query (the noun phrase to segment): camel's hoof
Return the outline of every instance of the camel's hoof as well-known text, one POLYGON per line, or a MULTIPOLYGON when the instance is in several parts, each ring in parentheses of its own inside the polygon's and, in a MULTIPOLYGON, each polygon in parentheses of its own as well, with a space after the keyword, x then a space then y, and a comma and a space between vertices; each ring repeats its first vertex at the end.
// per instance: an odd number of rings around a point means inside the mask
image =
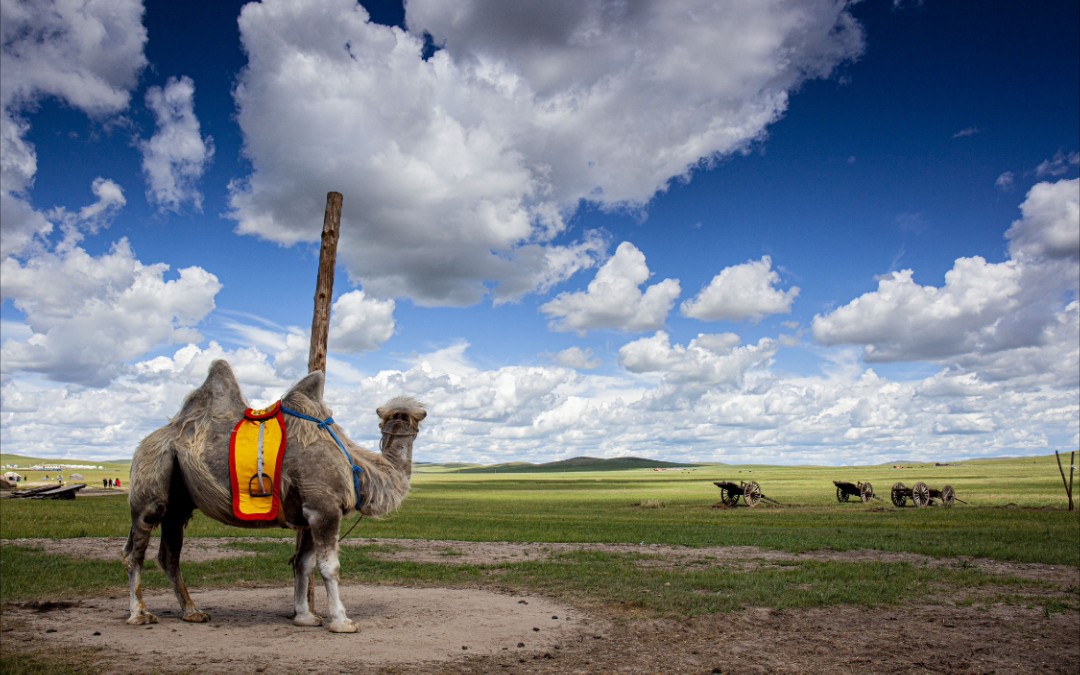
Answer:
POLYGON ((354 633, 358 632, 358 625, 353 621, 349 619, 344 619, 342 620, 336 620, 330 623, 328 627, 330 632, 339 633, 354 633))
POLYGON ((297 615, 292 619, 295 626, 312 627, 321 626, 323 622, 320 617, 311 613, 309 613, 302 615, 297 615))
POLYGON ((126 624, 134 626, 158 623, 158 618, 151 613, 145 611, 133 614, 127 619, 126 624))
POLYGON ((183 621, 195 623, 206 623, 211 621, 210 615, 200 610, 194 610, 194 611, 187 613, 182 616, 183 621))

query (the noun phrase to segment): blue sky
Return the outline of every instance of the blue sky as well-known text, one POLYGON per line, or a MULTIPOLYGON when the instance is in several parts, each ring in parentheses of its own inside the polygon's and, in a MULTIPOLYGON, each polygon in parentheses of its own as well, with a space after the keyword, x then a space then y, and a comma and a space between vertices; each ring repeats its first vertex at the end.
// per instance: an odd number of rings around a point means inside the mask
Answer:
POLYGON ((357 3, 350 0, 184 3, 120 0, 73 3, 3 0, 2 228, 0 384, 3 451, 50 457, 127 458, 141 437, 172 415, 215 357, 230 360, 252 404, 270 403, 304 374, 325 192, 345 195, 326 396, 338 419, 359 442, 375 442, 375 408, 392 395, 412 393, 432 408, 417 460, 491 462, 631 455, 689 461, 839 464, 1037 454, 1076 448, 1080 437, 1080 214, 1080 3, 990 2, 566 2, 357 3))

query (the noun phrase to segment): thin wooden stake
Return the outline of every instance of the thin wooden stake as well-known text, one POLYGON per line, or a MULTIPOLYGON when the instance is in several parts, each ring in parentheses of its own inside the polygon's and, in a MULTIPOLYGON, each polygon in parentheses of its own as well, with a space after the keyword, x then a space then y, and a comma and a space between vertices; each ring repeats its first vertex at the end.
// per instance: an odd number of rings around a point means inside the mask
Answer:
POLYGON ((315 293, 308 367, 309 372, 322 371, 325 375, 329 326, 332 303, 334 278, 343 196, 337 192, 328 192, 321 241, 320 259, 315 293))
POLYGON ((1073 478, 1076 468, 1075 451, 1070 453, 1070 471, 1068 491, 1070 508, 1069 508, 1070 512, 1073 508, 1073 503, 1072 499, 1073 491, 1073 478))
POLYGON ((1069 479, 1066 480, 1059 453, 1055 450, 1055 455, 1059 469, 1061 475, 1068 499, 1068 510, 1072 511, 1074 508, 1072 493, 1072 480, 1075 469, 1075 450, 1070 456, 1070 472, 1069 479))

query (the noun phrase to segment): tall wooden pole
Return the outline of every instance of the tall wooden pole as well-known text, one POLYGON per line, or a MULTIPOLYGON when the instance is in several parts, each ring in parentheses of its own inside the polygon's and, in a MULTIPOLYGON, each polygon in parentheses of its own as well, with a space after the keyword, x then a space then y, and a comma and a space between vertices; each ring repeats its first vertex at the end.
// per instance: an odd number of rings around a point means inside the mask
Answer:
MULTIPOLYGON (((328 192, 322 229, 320 257, 314 301, 314 308, 311 331, 308 372, 322 371, 325 376, 329 327, 332 304, 333 289, 343 196, 337 192, 328 192)), ((314 569, 308 577, 308 598, 310 611, 315 612, 314 569)), ((297 554, 299 554, 302 536, 302 531, 297 530, 296 539, 297 554)))
POLYGON ((325 373, 326 367, 327 347, 338 241, 343 197, 340 192, 328 192, 321 238, 321 247, 316 289, 314 299, 314 311, 312 321, 308 367, 308 372, 321 371, 325 373))

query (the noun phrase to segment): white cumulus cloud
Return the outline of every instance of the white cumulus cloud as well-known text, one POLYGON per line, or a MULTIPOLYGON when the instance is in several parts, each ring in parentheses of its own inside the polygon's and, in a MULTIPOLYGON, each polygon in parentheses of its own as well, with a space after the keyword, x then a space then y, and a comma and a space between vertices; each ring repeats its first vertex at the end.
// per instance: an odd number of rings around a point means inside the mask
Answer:
POLYGON ((770 256, 763 256, 760 260, 727 267, 714 277, 708 285, 695 297, 682 303, 680 312, 685 316, 707 321, 731 320, 736 321, 747 319, 756 321, 770 314, 790 313, 792 304, 801 290, 796 286, 785 291, 775 287, 780 281, 780 275, 773 270, 770 256))
POLYGON ((999 318, 1021 306, 1021 269, 1013 262, 992 264, 979 257, 958 259, 946 275, 944 287, 923 286, 915 283, 913 270, 903 270, 891 273, 879 279, 877 290, 863 295, 829 314, 816 316, 812 325, 814 337, 824 344, 864 344, 864 357, 871 361, 908 360, 933 360, 973 351, 983 351, 995 348, 999 318))
MULTIPOLYGON (((1042 452, 1077 440, 1075 387, 1022 386, 947 369, 920 381, 897 383, 851 360, 837 358, 836 365, 820 375, 778 377, 769 370, 778 345, 770 339, 743 346, 736 335, 701 335, 683 346, 660 334, 625 344, 624 373, 583 373, 568 367, 504 367, 486 369, 473 364, 464 341, 412 358, 406 367, 364 374, 332 361, 325 399, 354 440, 376 448, 379 436, 374 408, 392 396, 407 392, 425 401, 431 411, 414 453, 417 461, 480 461, 544 460, 586 455, 609 457, 635 455, 690 461, 842 464, 983 457, 1007 451, 1042 452)), ((265 405, 280 397, 303 373, 283 373, 273 352, 286 346, 294 332, 266 326, 258 345, 229 350, 212 341, 205 348, 193 345, 125 367, 109 387, 72 386, 29 377, 3 379, 0 388, 4 417, 0 441, 8 451, 40 447, 40 438, 50 437, 49 456, 129 457, 140 438, 175 414, 186 394, 201 383, 213 358, 228 358, 250 404, 265 405)))
POLYGON ((91 191, 98 200, 73 212, 61 206, 51 210, 48 215, 52 220, 60 223, 65 233, 65 239, 70 243, 80 240, 84 233, 95 233, 109 225, 126 202, 122 188, 111 180, 99 177, 92 182, 91 191))
POLYGON ((667 383, 680 385, 703 384, 711 386, 739 384, 748 370, 768 362, 776 353, 778 346, 774 340, 764 339, 757 344, 739 347, 740 339, 735 334, 701 334, 685 346, 671 344, 669 334, 659 330, 655 335, 628 343, 619 349, 619 363, 631 373, 654 373, 662 375, 667 383))
POLYGON ((201 136, 199 122, 194 111, 194 82, 185 76, 180 78, 169 78, 164 88, 151 86, 146 93, 146 105, 154 113, 157 129, 151 139, 139 143, 143 156, 142 167, 147 183, 147 195, 150 202, 165 210, 177 212, 187 203, 200 212, 202 207, 202 195, 196 185, 215 153, 212 138, 201 136))
MULTIPOLYGON (((880 278, 876 289, 831 312, 813 318, 813 336, 824 345, 861 344, 867 361, 923 361, 958 364, 994 378, 1028 377, 1048 362, 1072 363, 1076 361, 1076 297, 1080 284, 1080 183, 1075 179, 1034 185, 1021 206, 1022 217, 1008 230, 1011 259, 993 264, 980 257, 957 258, 942 287, 926 286, 915 283, 913 270, 900 270, 880 278)), ((1076 376, 1049 367, 1042 371, 1052 381, 1069 382, 1076 376)))
POLYGON ((490 294, 499 302, 553 287, 596 261, 588 234, 569 231, 566 221, 583 200, 608 208, 645 204, 659 191, 719 157, 744 150, 785 112, 789 93, 807 79, 829 76, 836 65, 861 53, 862 31, 841 2, 775 0, 750 3, 561 1, 542 4, 473 1, 448 4, 418 0, 406 4, 408 31, 374 24, 354 0, 270 0, 244 7, 239 23, 248 62, 236 89, 239 120, 253 172, 232 185, 231 204, 238 231, 287 244, 317 239, 320 230, 310 217, 329 188, 345 195, 339 259, 372 297, 409 297, 425 305, 469 305, 490 294), (422 59, 425 31, 443 48, 428 59, 422 59))
POLYGON ((1021 207, 1022 218, 1015 222, 1005 235, 1010 241, 1010 252, 1014 258, 1034 258, 1075 259, 1080 258, 1080 179, 1058 181, 1053 183, 1043 182, 1032 187, 1021 207))
POLYGON ((147 37, 142 21, 143 8, 141 0, 4 0, 0 5, 0 41, 4 66, 0 86, 0 214, 4 223, 0 235, 0 250, 6 255, 20 252, 35 236, 49 232, 52 226, 44 214, 30 206, 29 195, 37 170, 36 151, 27 138, 31 126, 24 115, 42 98, 53 97, 94 117, 113 114, 127 108, 131 91, 147 62, 143 50, 147 37))
POLYGON ((395 326, 394 316, 395 304, 394 300, 380 300, 368 298, 362 290, 356 290, 341 295, 334 303, 332 308, 329 338, 329 348, 338 352, 354 353, 374 350, 392 337, 395 326))
POLYGON ((558 331, 586 331, 596 329, 613 329, 625 331, 639 331, 654 330, 662 326, 680 292, 679 280, 667 279, 647 287, 643 292, 640 288, 651 276, 644 254, 631 243, 623 242, 618 247, 613 257, 601 267, 584 292, 565 292, 541 306, 541 311, 552 318, 551 328, 558 331))
POLYGON ((557 363, 565 367, 583 370, 588 370, 596 368, 600 365, 600 361, 594 357, 591 349, 574 346, 561 351, 554 356, 557 363))
POLYGON ((57 251, 39 255, 24 263, 9 256, 0 265, 0 300, 10 300, 25 316, 25 322, 33 334, 26 338, 5 339, 2 346, 2 371, 6 374, 21 371, 39 372, 52 380, 102 386, 122 371, 127 362, 163 345, 202 340, 195 327, 215 306, 214 299, 221 286, 215 276, 198 267, 180 269, 175 279, 166 279, 167 264, 143 265, 134 255, 126 239, 116 243, 109 252, 95 258, 76 246, 60 246, 57 251))

